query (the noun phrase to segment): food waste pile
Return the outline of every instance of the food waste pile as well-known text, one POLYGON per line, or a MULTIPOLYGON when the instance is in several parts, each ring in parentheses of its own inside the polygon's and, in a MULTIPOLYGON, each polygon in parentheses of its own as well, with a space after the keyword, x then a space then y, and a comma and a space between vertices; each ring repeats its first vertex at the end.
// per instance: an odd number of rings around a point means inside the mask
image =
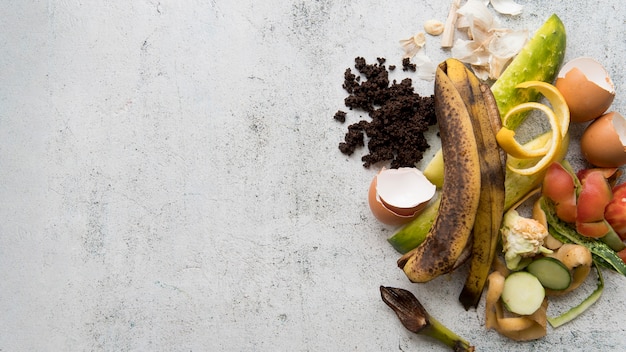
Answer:
MULTIPOLYGON (((382 223, 397 228, 388 241, 398 253, 397 265, 411 283, 423 285, 466 266, 467 274, 457 299, 464 310, 477 309, 483 299, 484 328, 517 342, 542 340, 550 329, 561 328, 593 308, 604 292, 603 272, 626 276, 626 184, 622 177, 626 159, 626 118, 611 106, 617 93, 610 75, 600 62, 590 57, 578 57, 564 62, 567 43, 566 27, 557 14, 552 14, 527 42, 511 31, 496 38, 483 38, 490 34, 475 11, 486 6, 470 1, 460 8, 453 4, 446 24, 431 35, 441 35, 458 21, 470 21, 469 35, 475 51, 471 58, 460 55, 463 51, 453 48, 451 57, 434 67, 433 95, 421 97, 413 92, 411 78, 390 82, 384 58, 369 66, 361 56, 355 59, 356 76, 348 67, 343 87, 348 94, 344 102, 347 109, 363 111, 369 118, 350 125, 339 148, 342 153, 352 155, 358 147, 368 151, 362 158, 364 168, 379 167, 366 196, 372 216, 382 223), (557 315, 547 312, 551 299, 561 300, 586 282, 595 282, 596 288, 583 299, 572 302, 569 309, 557 315), (497 55, 501 61, 491 60, 484 66, 476 65, 477 45, 488 51, 496 40, 519 48, 507 59, 493 52, 484 55, 497 55), (434 124, 442 147, 424 167, 419 167, 425 151, 430 147, 424 135, 434 124), (522 141, 515 131, 527 124, 537 124, 537 116, 544 120, 543 130, 522 141), (571 148, 585 159, 584 167, 574 168, 567 160, 571 148), (579 140, 571 141, 570 125, 585 124, 579 140), (519 209, 531 209, 524 216, 519 209)), ((456 351, 474 351, 472 343, 449 329, 428 312, 411 290, 380 285, 381 299, 394 311, 404 327, 411 332, 432 336, 456 351)), ((405 47, 403 67, 415 71, 417 66, 409 60, 419 53, 424 42, 422 33, 402 42, 405 47)), ((344 124, 346 111, 338 110, 333 117, 344 124)), ((458 39, 456 46, 465 45, 458 39)))
POLYGON ((626 110, 624 43, 626 8, 621 0, 490 0, 434 0, 158 1, 0 1, 0 77, 0 351, 361 351, 447 351, 453 347, 483 351, 626 351, 626 281, 619 262, 621 198, 625 169, 607 163, 621 158, 620 141, 612 138, 626 110), (598 112, 578 113, 576 93, 610 104, 594 121, 576 122, 598 112), (550 43, 527 48, 538 33, 550 43), (449 234, 437 243, 426 238, 435 231, 449 234), (603 236, 608 223, 616 235, 603 236), (443 342, 423 335, 438 333, 443 342), (528 72, 518 81, 513 73, 528 72))

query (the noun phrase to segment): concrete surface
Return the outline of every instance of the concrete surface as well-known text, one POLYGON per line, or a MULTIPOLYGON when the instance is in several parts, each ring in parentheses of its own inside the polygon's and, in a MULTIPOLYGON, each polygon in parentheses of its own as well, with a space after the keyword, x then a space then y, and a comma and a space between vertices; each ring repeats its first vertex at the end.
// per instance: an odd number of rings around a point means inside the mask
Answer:
MULTIPOLYGON (((626 279, 607 272, 605 294, 586 315, 534 342, 516 344, 484 328, 483 309, 464 311, 457 301, 464 270, 423 285, 410 284, 396 265, 397 254, 385 241, 394 230, 378 224, 369 213, 364 194, 375 171, 362 168, 359 154, 348 158, 336 149, 347 127, 332 120, 333 113, 343 106, 342 74, 358 55, 372 61, 378 56, 398 65, 402 54, 398 41, 419 32, 425 19, 445 19, 450 1, 294 0, 286 1, 172 0, 106 1, 48 0, 0 2, 0 330, 0 351, 445 351, 444 347, 406 331, 381 300, 378 291, 379 284, 408 288, 418 295, 431 313, 476 345, 479 351, 605 351, 626 349, 623 319, 626 309, 626 279)), ((552 12, 560 15, 568 30, 567 58, 593 55, 609 69, 619 91, 613 109, 626 111, 626 95, 619 94, 626 82, 624 41, 626 9, 621 0, 519 1, 526 6, 521 16, 501 19, 510 28, 535 30, 552 12)), ((436 62, 449 56, 429 37, 426 52, 436 62)), ((432 82, 414 79, 417 92, 431 95, 432 82)), ((348 122, 357 121, 357 114, 349 114, 348 122)), ((561 302, 566 308, 575 298, 561 302)))

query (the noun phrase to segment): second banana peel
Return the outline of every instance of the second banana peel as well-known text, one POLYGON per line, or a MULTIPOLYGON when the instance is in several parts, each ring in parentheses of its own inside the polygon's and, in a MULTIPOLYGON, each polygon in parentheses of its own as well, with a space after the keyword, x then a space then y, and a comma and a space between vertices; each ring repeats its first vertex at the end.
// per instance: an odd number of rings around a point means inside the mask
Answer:
POLYGON ((435 108, 440 130, 444 163, 444 181, 442 186, 440 207, 431 229, 422 243, 399 259, 398 263, 411 282, 426 282, 451 271, 461 252, 468 245, 472 245, 472 256, 469 273, 460 299, 466 308, 477 305, 484 287, 495 252, 501 218, 504 211, 504 161, 495 139, 495 133, 499 128, 500 116, 491 91, 485 86, 458 60, 450 59, 438 65, 435 81, 435 108))
POLYGON ((504 181, 505 183, 506 153, 500 153, 500 149, 496 140, 496 134, 501 128, 500 116, 495 99, 491 91, 487 85, 481 83, 476 76, 463 65, 451 61, 448 65, 448 75, 463 98, 466 107, 469 111, 480 157, 480 166, 481 182, 479 204, 472 231, 472 246, 469 273, 459 298, 465 309, 477 306, 487 280, 496 251, 500 226, 504 212, 505 198, 504 181))

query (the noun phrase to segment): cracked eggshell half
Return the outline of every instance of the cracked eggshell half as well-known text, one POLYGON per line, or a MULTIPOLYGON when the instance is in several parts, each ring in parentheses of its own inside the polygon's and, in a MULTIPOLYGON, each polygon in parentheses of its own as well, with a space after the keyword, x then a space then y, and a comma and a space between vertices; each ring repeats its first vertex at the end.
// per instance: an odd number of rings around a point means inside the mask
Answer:
POLYGON ((555 83, 556 88, 560 91, 567 103, 570 111, 570 121, 579 123, 591 121, 605 113, 612 103, 615 96, 615 90, 614 85, 605 68, 594 59, 587 57, 580 57, 567 62, 560 70, 555 83))
POLYGON ((582 154, 589 163, 598 167, 619 167, 626 164, 626 119, 620 114, 616 112, 609 112, 596 119, 586 128, 581 137, 580 146, 582 154))
POLYGON ((403 225, 409 222, 418 216, 435 194, 436 188, 423 174, 421 171, 415 168, 405 167, 406 168, 390 169, 383 168, 373 179, 370 185, 368 196, 369 205, 373 215, 381 222, 388 225, 397 226, 403 225))

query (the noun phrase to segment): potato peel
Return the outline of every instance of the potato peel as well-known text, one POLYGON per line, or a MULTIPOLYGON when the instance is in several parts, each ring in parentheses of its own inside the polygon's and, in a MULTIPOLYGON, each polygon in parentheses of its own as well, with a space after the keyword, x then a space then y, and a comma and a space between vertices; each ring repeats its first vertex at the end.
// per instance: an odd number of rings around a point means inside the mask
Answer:
POLYGON ((507 312, 504 308, 500 299, 504 285, 504 281, 506 274, 501 271, 497 270, 488 275, 488 287, 486 301, 486 328, 495 330, 502 335, 517 341, 526 341, 538 339, 544 337, 547 333, 547 310, 548 302, 545 298, 540 308, 534 313, 530 315, 519 315, 507 312))

